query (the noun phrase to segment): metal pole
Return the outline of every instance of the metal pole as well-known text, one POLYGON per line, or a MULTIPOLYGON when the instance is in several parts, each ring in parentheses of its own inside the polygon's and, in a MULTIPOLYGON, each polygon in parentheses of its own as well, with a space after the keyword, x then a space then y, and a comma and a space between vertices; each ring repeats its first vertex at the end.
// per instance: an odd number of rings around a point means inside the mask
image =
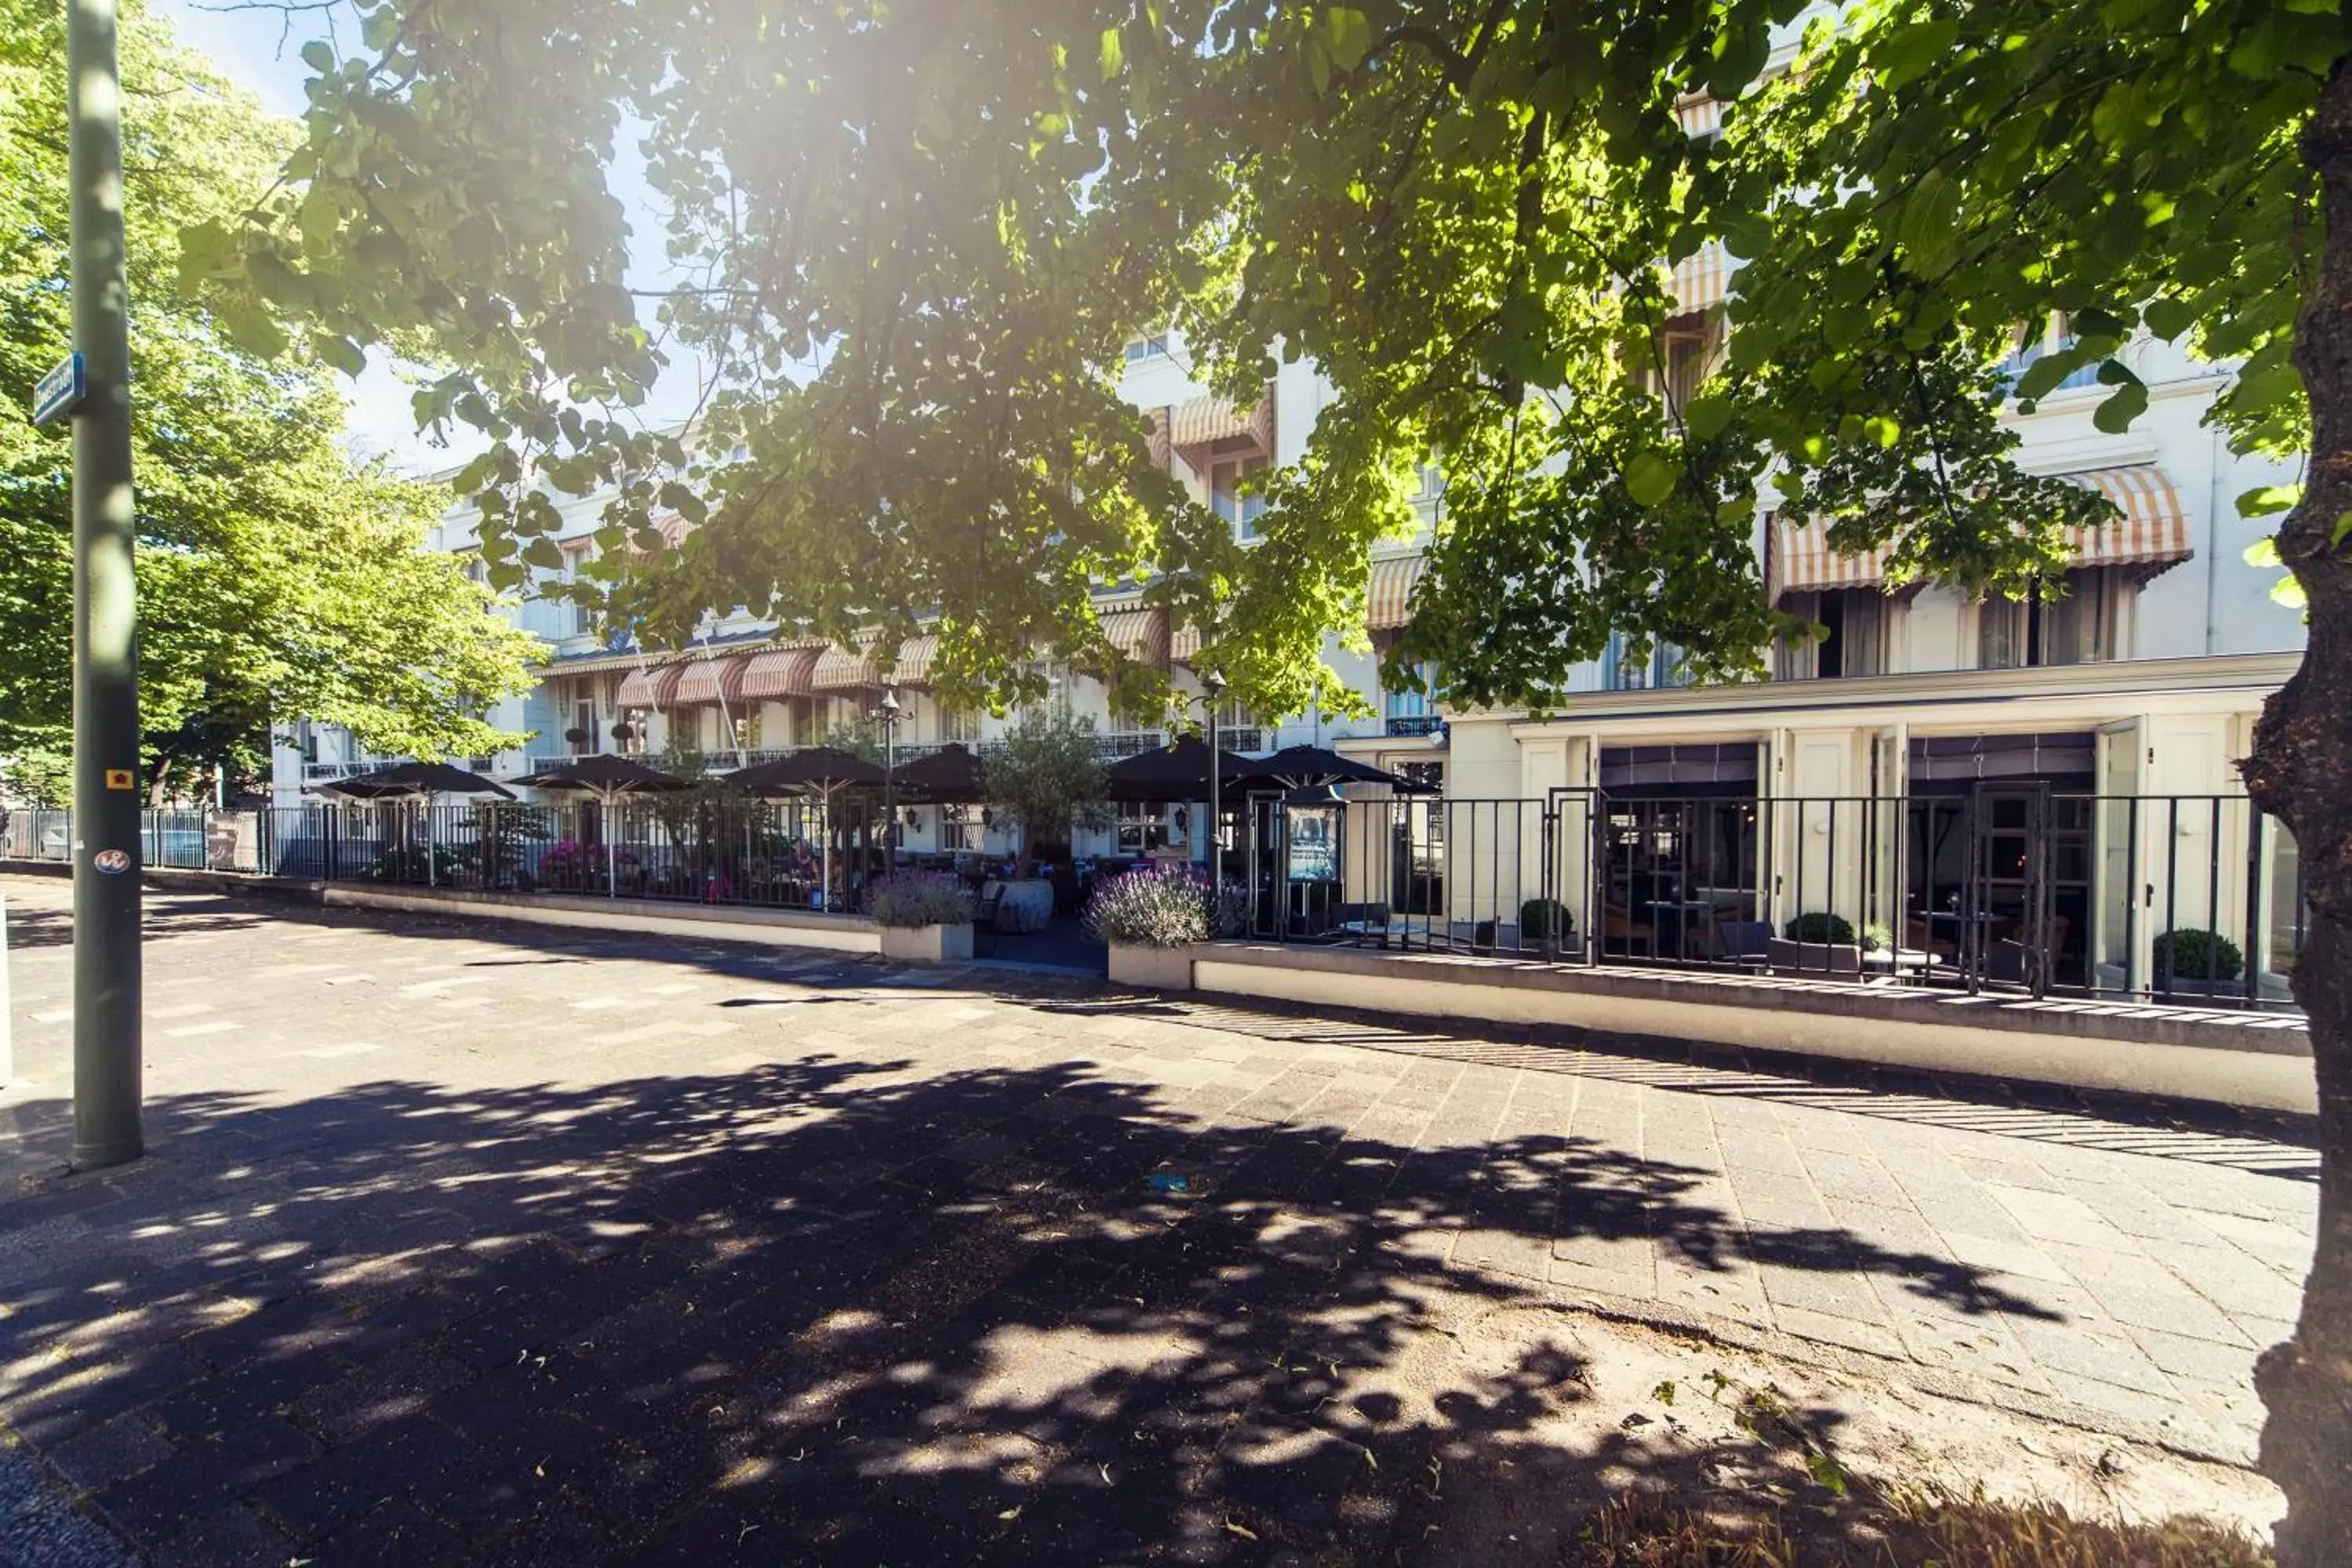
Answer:
POLYGON ((67 0, 73 326, 86 366, 86 394, 75 416, 73 483, 74 631, 74 1167, 86 1170, 124 1163, 142 1156, 140 741, 136 681, 136 604, 125 251, 115 0, 67 0))

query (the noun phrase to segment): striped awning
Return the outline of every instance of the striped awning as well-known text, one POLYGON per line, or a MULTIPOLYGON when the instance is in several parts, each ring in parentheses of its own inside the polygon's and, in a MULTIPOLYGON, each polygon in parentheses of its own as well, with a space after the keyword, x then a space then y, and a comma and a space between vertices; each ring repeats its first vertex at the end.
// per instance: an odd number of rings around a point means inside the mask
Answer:
POLYGON ((1678 312, 1690 313, 1722 304, 1726 298, 1731 268, 1727 253, 1719 241, 1708 240, 1694 253, 1675 265, 1670 289, 1678 312))
POLYGON ((1198 625, 1187 625, 1171 630, 1170 640, 1170 658, 1171 663, 1183 663, 1197 656, 1204 641, 1203 632, 1198 625))
POLYGON ((892 676, 895 683, 911 686, 923 686, 929 683, 929 669, 938 653, 938 639, 936 636, 926 635, 906 638, 899 646, 892 676))
POLYGON ((743 685, 750 659, 744 656, 698 658, 687 663, 676 687, 675 700, 679 705, 735 705, 741 700, 743 685))
POLYGON ((1166 447, 1197 470, 1204 467, 1212 448, 1221 442, 1239 438, 1251 440, 1257 454, 1270 462, 1275 458, 1275 397, 1271 383, 1253 408, 1243 412, 1230 398, 1209 396, 1166 407, 1155 422, 1154 454, 1160 456, 1160 438, 1156 431, 1164 428, 1166 447))
POLYGON ((1108 609, 1099 612, 1099 622, 1107 639, 1130 659, 1155 665, 1163 664, 1169 657, 1170 639, 1166 612, 1158 606, 1108 609))
POLYGON ((1367 599, 1366 626, 1370 631, 1395 630, 1410 623, 1412 595, 1427 569, 1427 555, 1416 553, 1371 562, 1367 599))
POLYGON ((817 647, 799 647, 765 650, 748 658, 740 694, 746 700, 778 700, 814 694, 812 677, 824 650, 817 647))
POLYGON ((812 690, 820 693, 879 688, 886 683, 879 667, 876 639, 869 634, 860 637, 856 649, 845 649, 831 645, 823 649, 811 675, 812 690))
POLYGON ((2122 516, 2103 526, 2068 531, 2077 563, 2084 566, 2170 565, 2192 557, 2186 510, 2169 476, 2155 464, 2139 464, 2065 475, 2071 481, 2097 489, 2117 507, 2122 516))
MULTIPOLYGON (((2066 530, 2074 566, 2168 566, 2193 556, 2186 511, 2173 480, 2156 464, 2138 464, 2063 475, 2067 480, 2099 491, 2116 504, 2122 516, 2105 525, 2066 530)), ((1884 581, 1893 552, 1892 542, 1863 553, 1843 554, 1830 548, 1825 522, 1780 521, 1774 530, 1768 563, 1768 592, 1775 603, 1782 595, 1876 585, 1884 581)))
POLYGON ((1688 135, 1698 136, 1711 134, 1720 130, 1722 125, 1722 103, 1705 92, 1683 97, 1676 102, 1675 114, 1682 128, 1688 135))
POLYGON ((661 710, 674 706, 677 689, 688 667, 678 662, 634 669, 623 679, 615 697, 615 708, 626 710, 661 710))
POLYGON ((1768 549, 1768 596, 1775 603, 1787 594, 1822 592, 1876 585, 1885 580, 1892 553, 1891 543, 1864 553, 1843 553, 1830 547, 1827 522, 1816 521, 1784 521, 1775 523, 1768 549))

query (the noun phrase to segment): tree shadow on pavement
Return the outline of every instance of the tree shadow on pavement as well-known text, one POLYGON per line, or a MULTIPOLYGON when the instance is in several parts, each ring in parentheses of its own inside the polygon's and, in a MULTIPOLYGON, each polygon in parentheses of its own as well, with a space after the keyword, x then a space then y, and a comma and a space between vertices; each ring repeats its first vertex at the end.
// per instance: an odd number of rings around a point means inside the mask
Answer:
POLYGON ((45 1180, 0 1203, 0 1413, 155 1563, 1027 1563, 1556 1560, 1565 1529, 1632 1477, 1703 1490, 1696 1457, 1630 1426, 1580 1444, 1559 1435, 1598 1374, 1569 1314, 1525 1279, 1448 1262, 1457 1237, 1549 1256, 1559 1238, 1652 1238, 1694 1270, 1724 1269, 1741 1250, 1793 1269, 1861 1270, 1961 1313, 2038 1314, 1964 1266, 1885 1250, 1842 1231, 1742 1226, 1706 1200, 1699 1173, 1567 1135, 1422 1147, 1319 1126, 1196 1119, 1150 1093, 1065 1065, 919 1075, 913 1064, 814 1058, 737 1074, 460 1091, 400 1080, 289 1104, 194 1094, 154 1105, 155 1157, 120 1171, 45 1180))

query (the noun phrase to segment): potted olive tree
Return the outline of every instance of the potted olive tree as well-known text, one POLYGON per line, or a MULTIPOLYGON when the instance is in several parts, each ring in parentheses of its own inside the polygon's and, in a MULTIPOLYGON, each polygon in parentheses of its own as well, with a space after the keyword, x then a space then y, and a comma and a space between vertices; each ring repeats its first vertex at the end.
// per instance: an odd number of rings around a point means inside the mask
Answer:
POLYGON ((882 956, 901 961, 936 963, 969 960, 972 954, 973 900, 961 880, 950 873, 906 870, 890 872, 876 879, 866 891, 866 912, 880 925, 882 956))
POLYGON ((1099 884, 1083 916, 1087 930, 1108 948, 1108 975, 1112 982, 1164 990, 1192 989, 1194 947, 1238 930, 1247 909, 1245 890, 1236 885, 1215 886, 1199 868, 1163 864, 1142 867, 1099 884))
POLYGON ((1065 704, 1026 710, 989 754, 984 773, 989 798, 999 817, 1022 830, 1024 858, 1053 867, 1052 876, 1008 880, 997 910, 997 929, 1010 931, 1045 929, 1055 909, 1057 879, 1075 894, 1070 837, 1076 827, 1098 828, 1108 821, 1107 784, 1093 721, 1072 713, 1065 704))

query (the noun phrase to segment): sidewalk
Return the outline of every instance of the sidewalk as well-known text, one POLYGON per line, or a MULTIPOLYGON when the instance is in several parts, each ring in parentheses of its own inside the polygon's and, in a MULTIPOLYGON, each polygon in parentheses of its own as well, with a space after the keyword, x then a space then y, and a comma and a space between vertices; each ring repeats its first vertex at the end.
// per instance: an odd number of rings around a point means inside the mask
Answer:
MULTIPOLYGON (((1119 1490, 1111 1531, 1282 1528, 1288 1496, 1320 1498, 1335 1531, 1370 1478, 1444 1449, 1451 1394, 1391 1387, 1423 1336, 1546 1304, 1706 1331, 1727 1343, 2237 1463, 2252 1458, 2253 1355, 2285 1332, 2310 1248, 2316 1157, 2282 1126, 2071 1100, 1973 1100, 1937 1084, 1611 1054, 1487 1028, 1458 1032, 1118 995, 1080 980, 302 911, 213 898, 152 898, 147 1001, 152 1159, 113 1173, 62 1177, 69 984, 62 883, 8 882, 19 1071, 0 1097, 0 1416, 158 1560, 226 1561, 366 1543, 410 1561, 521 1561, 514 1533, 593 1500, 598 1541, 690 1553, 722 1521, 793 1517, 846 1562, 919 1515, 980 1557, 1086 1555, 1076 1533, 1029 1540, 1071 1464, 1150 1478, 1119 1490)), ((1435 1488, 1377 1526, 1409 1532, 1452 1504, 1435 1488)), ((1488 1390, 1479 1440, 1490 1449, 1515 1405, 1488 1390)))

